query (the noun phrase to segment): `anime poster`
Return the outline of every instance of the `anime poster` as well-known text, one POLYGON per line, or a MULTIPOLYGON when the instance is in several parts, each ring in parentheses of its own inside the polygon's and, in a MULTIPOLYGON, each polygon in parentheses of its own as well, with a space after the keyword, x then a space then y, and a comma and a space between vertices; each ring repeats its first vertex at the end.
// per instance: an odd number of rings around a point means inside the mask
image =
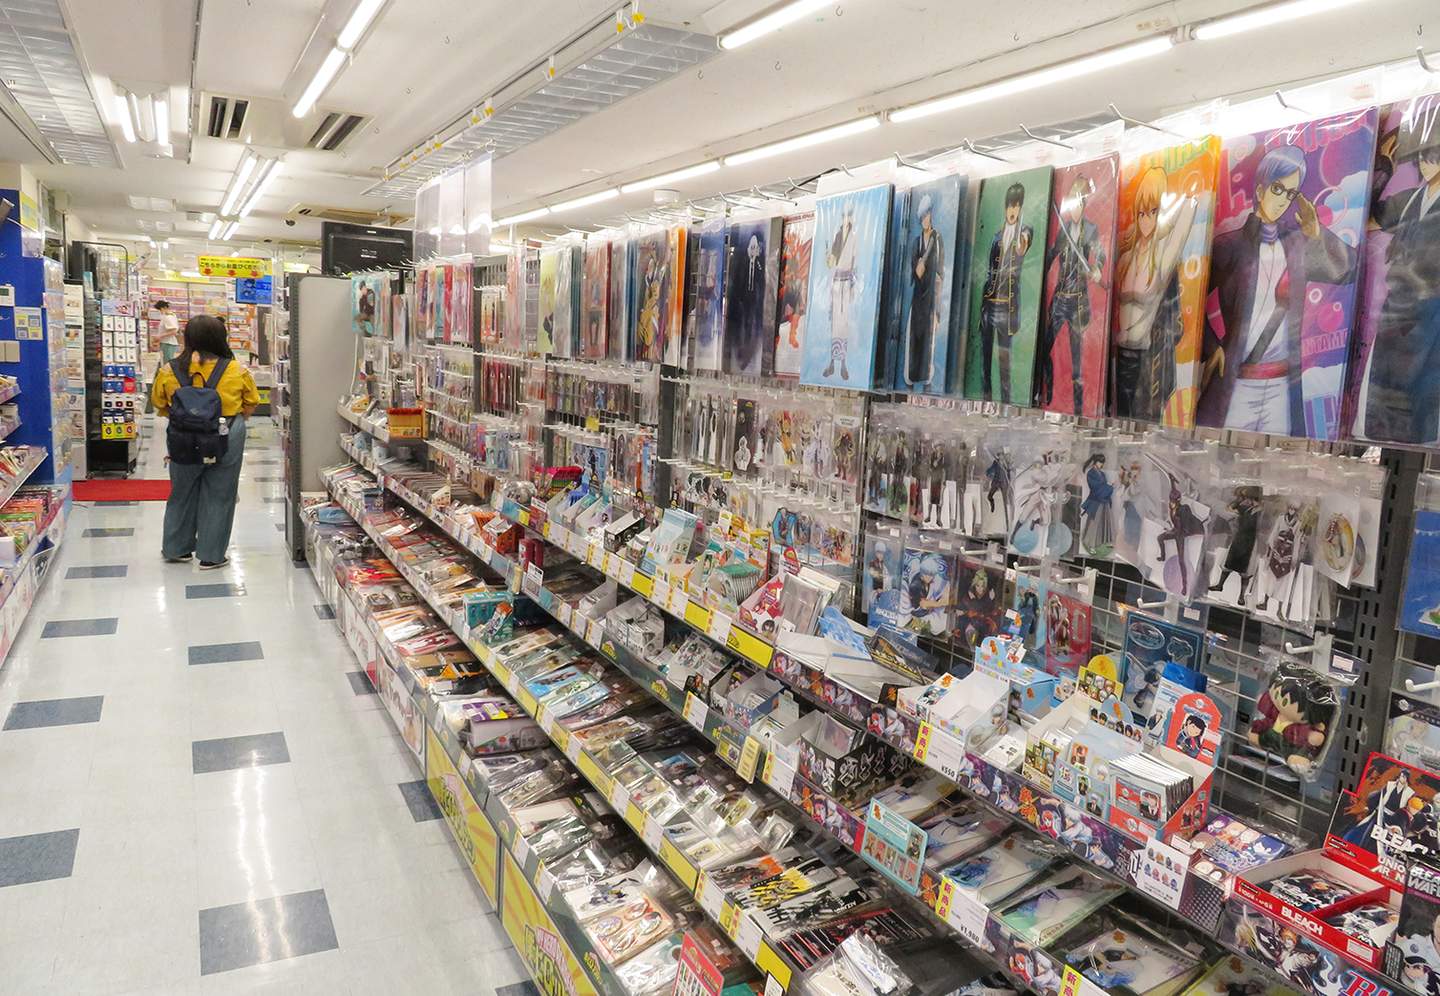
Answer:
POLYGON ((812 251, 816 216, 810 212, 785 218, 782 233, 782 247, 780 297, 778 308, 778 328, 775 348, 774 375, 784 377, 799 377, 805 333, 812 251))
POLYGON ((1371 753, 1368 758, 1355 792, 1342 794, 1325 846, 1362 869, 1374 871, 1396 883, 1404 881, 1406 864, 1411 858, 1433 856, 1440 847, 1437 819, 1440 815, 1440 778, 1377 753, 1371 753))
POLYGON ((1168 426, 1189 427, 1194 420, 1220 140, 1210 137, 1162 149, 1134 158, 1122 169, 1119 228, 1113 300, 1114 314, 1110 373, 1114 414, 1118 417, 1160 422, 1168 426))
POLYGON ((892 290, 896 299, 887 317, 881 367, 885 381, 879 385, 886 390, 940 394, 948 392, 954 329, 951 310, 955 295, 956 261, 961 249, 958 236, 966 229, 961 220, 967 204, 968 176, 950 175, 917 185, 908 192, 903 213, 892 233, 891 252, 897 254, 898 273, 892 290))
POLYGON ((1048 225, 1049 238, 1045 255, 1044 313, 1037 350, 1036 405, 1050 411, 1094 417, 1105 415, 1107 366, 1119 190, 1119 156, 1112 155, 1091 161, 1055 169, 1048 225))
POLYGON ((1090 660, 1092 642, 1091 631, 1092 607, 1080 599, 1053 588, 1046 593, 1043 612, 1046 640, 1044 646, 1045 668, 1050 674, 1059 675, 1063 673, 1073 674, 1090 660))
POLYGON ((1196 419, 1199 424, 1269 434, 1335 439, 1338 435, 1351 329, 1354 317, 1377 115, 1373 108, 1263 133, 1226 138, 1223 143, 1202 350, 1201 393, 1196 419))
POLYGON ((539 290, 539 325, 538 332, 539 354, 544 355, 550 354, 554 346, 557 277, 559 249, 552 245, 541 250, 540 255, 539 290))
MULTIPOLYGON (((507 256, 505 294, 504 321, 503 335, 496 338, 497 343, 502 341, 512 348, 518 348, 524 321, 524 286, 525 250, 517 247, 507 256)), ((497 322, 497 334, 500 332, 497 322)))
POLYGON ((668 320, 664 326, 662 361, 665 365, 676 366, 681 363, 682 339, 685 315, 685 295, 688 249, 690 240, 687 228, 683 225, 678 225, 666 231, 666 267, 673 276, 674 291, 670 296, 668 320))
POLYGON ((1005 581, 1005 568, 961 557, 955 573, 953 638, 972 648, 976 647, 986 638, 1003 631, 1006 606, 1003 593, 1005 581))
POLYGON ((1424 996, 1440 990, 1440 908, 1440 868, 1431 862, 1433 854, 1428 861, 1417 860, 1407 869, 1405 893, 1401 902, 1398 922, 1385 952, 1385 971, 1412 992, 1424 996))
POLYGON ((633 343, 633 330, 631 322, 633 294, 632 280, 637 248, 635 239, 625 237, 616 239, 612 245, 611 254, 608 328, 609 332, 608 352, 611 359, 629 360, 634 358, 633 343))
POLYGON ((901 614, 901 559, 903 548, 902 538, 898 533, 872 532, 866 536, 864 569, 862 575, 862 607, 866 614, 867 625, 875 629, 883 625, 902 630, 908 620, 901 614))
POLYGON ((730 225, 725 280, 723 359, 725 373, 747 375, 769 375, 773 367, 773 352, 780 279, 780 262, 783 221, 779 216, 765 219, 735 222, 730 225))
POLYGON ((352 326, 355 332, 362 335, 374 335, 377 330, 377 315, 381 300, 382 284, 386 278, 380 275, 352 276, 352 326))
POLYGON ((582 356, 586 358, 600 358, 608 355, 609 299, 611 276, 611 244, 607 241, 592 240, 585 246, 582 292, 582 356))
POLYGON ((684 274, 677 273, 673 266, 674 249, 667 229, 654 229, 637 238, 634 278, 635 287, 634 318, 634 359, 643 361, 664 362, 668 340, 672 333, 678 338, 679 327, 671 328, 671 321, 682 293, 679 284, 684 274))
POLYGON ((801 369, 801 383, 863 390, 871 387, 881 300, 881 286, 893 188, 887 184, 825 197, 818 201, 801 369))
POLYGON ((721 347, 725 320, 725 281, 727 220, 724 211, 709 215, 699 228, 698 250, 693 265, 696 276, 695 305, 695 346, 693 360, 694 369, 701 371, 720 371, 722 361, 721 347))
POLYGON ((570 358, 577 355, 576 343, 578 339, 575 302, 578 289, 576 279, 578 247, 567 243, 560 243, 557 253, 554 320, 552 334, 553 352, 556 356, 570 358))
POLYGON ((1422 444, 1440 442, 1440 270, 1433 264, 1440 251, 1440 94, 1430 94, 1381 108, 1379 138, 1371 189, 1370 228, 1365 247, 1366 274, 1356 359, 1354 438, 1422 444))
POLYGON ((967 398, 1026 405, 1031 401, 1044 269, 1044 241, 1050 204, 1053 167, 1046 166, 984 179, 976 213, 970 281, 969 332, 966 344, 964 394, 967 398))
POLYGON ((951 607, 954 601, 952 587, 954 568, 953 559, 936 551, 919 548, 908 547, 903 551, 899 610, 905 629, 926 636, 946 636, 949 631, 951 607))
POLYGON ((1401 617, 1399 628, 1405 631, 1432 637, 1440 637, 1440 512, 1422 509, 1417 511, 1407 570, 1401 617))

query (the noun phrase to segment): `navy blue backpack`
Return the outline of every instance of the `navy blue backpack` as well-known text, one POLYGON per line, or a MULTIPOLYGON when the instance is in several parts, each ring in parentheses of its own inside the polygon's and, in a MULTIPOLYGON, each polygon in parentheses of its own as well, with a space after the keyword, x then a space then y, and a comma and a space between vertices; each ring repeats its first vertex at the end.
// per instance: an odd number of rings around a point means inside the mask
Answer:
POLYGON ((222 401, 216 388, 231 360, 218 358, 209 377, 202 386, 194 386, 190 376, 181 374, 178 360, 171 362, 171 369, 180 385, 171 398, 167 442, 170 460, 183 465, 216 465, 228 450, 228 424, 222 414, 222 401))

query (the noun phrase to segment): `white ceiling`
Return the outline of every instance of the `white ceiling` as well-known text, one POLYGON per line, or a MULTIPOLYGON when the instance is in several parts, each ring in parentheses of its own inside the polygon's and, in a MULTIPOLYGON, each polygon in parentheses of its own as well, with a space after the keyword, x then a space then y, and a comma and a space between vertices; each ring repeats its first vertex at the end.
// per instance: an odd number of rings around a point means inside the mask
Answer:
MULTIPOLYGON (((1107 0, 837 0, 834 6, 648 90, 497 161, 493 174, 497 217, 569 198, 1144 37, 1144 22, 1182 24, 1253 6, 1251 0, 1184 0, 1162 4, 1107 0)), ((414 205, 362 196, 385 167, 588 28, 614 16, 617 0, 389 0, 354 57, 318 105, 373 117, 343 152, 290 151, 284 171, 227 247, 319 238, 317 221, 285 225, 286 212, 297 203, 409 214, 414 205)), ((1223 40, 1184 44, 1152 60, 1059 86, 905 124, 888 123, 864 135, 701 177, 677 186, 691 198, 815 173, 838 162, 856 163, 1011 132, 1021 120, 1033 127, 1093 115, 1112 100, 1131 116, 1146 117, 1216 96, 1257 92, 1406 57, 1436 24, 1434 0, 1369 0, 1345 9, 1223 40)), ((198 0, 61 0, 95 88, 108 94, 111 83, 188 93, 193 68, 195 89, 294 103, 356 0, 204 0, 198 41, 192 36, 198 0)), ((140 238, 139 220, 174 221, 177 238, 203 239, 208 223, 185 221, 185 210, 214 212, 242 152, 239 144, 202 137, 175 145, 174 158, 155 158, 154 147, 126 144, 109 104, 102 110, 124 166, 120 171, 45 164, 19 131, 0 116, 0 158, 28 163, 46 185, 70 192, 72 211, 100 235, 140 238), (132 194, 178 199, 175 214, 135 211, 126 200, 132 194)), ((713 32, 748 18, 771 0, 643 0, 646 20, 713 32)), ((576 226, 644 208, 650 196, 641 192, 562 217, 576 226)))

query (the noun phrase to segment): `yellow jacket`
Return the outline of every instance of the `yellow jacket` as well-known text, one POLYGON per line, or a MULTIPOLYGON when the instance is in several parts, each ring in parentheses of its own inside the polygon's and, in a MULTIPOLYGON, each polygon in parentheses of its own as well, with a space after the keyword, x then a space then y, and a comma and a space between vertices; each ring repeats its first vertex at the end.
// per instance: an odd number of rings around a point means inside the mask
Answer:
MULTIPOLYGON (((222 416, 229 417, 239 414, 244 409, 257 407, 261 399, 250 370, 237 360, 231 360, 216 387, 222 403, 222 416)), ((157 415, 168 416, 172 395, 181 386, 170 364, 164 364, 159 369, 152 387, 152 401, 157 415)), ((192 386, 202 386, 214 369, 215 359, 204 363, 195 355, 191 364, 192 386)))

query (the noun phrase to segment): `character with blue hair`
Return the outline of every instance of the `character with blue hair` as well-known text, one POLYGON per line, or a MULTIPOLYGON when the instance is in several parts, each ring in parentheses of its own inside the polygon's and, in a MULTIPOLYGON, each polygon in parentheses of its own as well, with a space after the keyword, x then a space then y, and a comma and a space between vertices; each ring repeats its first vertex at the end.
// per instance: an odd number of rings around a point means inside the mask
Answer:
POLYGON ((931 552, 906 551, 907 562, 902 593, 902 613, 908 617, 906 627, 925 635, 942 636, 948 631, 948 607, 951 601, 949 566, 941 555, 931 552))
POLYGON ((1288 143, 1266 151, 1254 171, 1254 208, 1241 228, 1214 237, 1208 290, 1216 293, 1222 326, 1217 328, 1208 309, 1203 346, 1202 396, 1196 418, 1201 424, 1279 435, 1307 435, 1302 388, 1301 337, 1309 283, 1345 284, 1357 279, 1358 252, 1320 223, 1314 204, 1300 191, 1308 170, 1304 151, 1288 143), (1285 220, 1294 206, 1294 221, 1285 220))
POLYGON ((911 303, 907 335, 907 367, 905 379, 908 388, 927 391, 935 377, 933 358, 944 274, 942 268, 945 249, 942 236, 933 226, 934 207, 931 194, 925 193, 914 211, 921 224, 921 232, 913 241, 910 261, 911 303))

